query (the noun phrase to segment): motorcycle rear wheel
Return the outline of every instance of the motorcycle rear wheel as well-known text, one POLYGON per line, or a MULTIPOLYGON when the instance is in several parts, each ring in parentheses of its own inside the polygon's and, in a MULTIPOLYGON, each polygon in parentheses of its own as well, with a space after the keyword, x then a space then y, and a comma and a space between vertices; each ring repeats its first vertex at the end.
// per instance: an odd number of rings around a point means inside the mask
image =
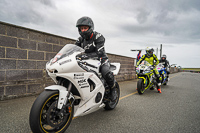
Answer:
POLYGON ((115 85, 117 93, 117 97, 116 100, 112 101, 110 100, 105 103, 105 105, 104 109, 107 110, 113 110, 116 106, 118 103, 120 95, 120 89, 118 84, 116 81, 116 85, 115 85))
POLYGON ((35 101, 31 109, 29 120, 30 126, 33 133, 47 133, 51 132, 60 133, 64 132, 68 127, 70 124, 72 120, 74 111, 74 107, 71 101, 68 101, 68 103, 66 109, 65 108, 64 113, 60 114, 60 110, 58 108, 57 110, 57 105, 58 101, 59 93, 58 91, 45 90, 45 91, 41 93, 35 101))
POLYGON ((140 78, 137 83, 137 90, 140 95, 144 93, 145 89, 144 85, 143 81, 144 83, 144 80, 140 78))

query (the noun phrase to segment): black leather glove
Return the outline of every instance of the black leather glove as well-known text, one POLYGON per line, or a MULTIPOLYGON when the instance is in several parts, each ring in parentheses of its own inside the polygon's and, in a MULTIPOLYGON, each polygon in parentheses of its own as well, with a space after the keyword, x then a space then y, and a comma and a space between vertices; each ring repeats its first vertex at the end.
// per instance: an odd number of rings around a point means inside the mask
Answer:
POLYGON ((89 56, 88 55, 84 53, 85 54, 80 54, 76 56, 82 60, 89 59, 89 56))

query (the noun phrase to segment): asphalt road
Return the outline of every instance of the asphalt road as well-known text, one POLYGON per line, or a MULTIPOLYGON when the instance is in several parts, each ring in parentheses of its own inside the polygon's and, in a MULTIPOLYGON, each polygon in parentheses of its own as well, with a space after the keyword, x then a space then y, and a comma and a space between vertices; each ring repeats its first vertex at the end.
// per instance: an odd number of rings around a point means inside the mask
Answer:
MULTIPOLYGON (((65 133, 69 132, 74 133, 199 133, 200 131, 200 74, 196 73, 182 72, 180 73, 170 74, 171 78, 167 86, 162 86, 162 94, 158 94, 156 90, 147 90, 143 95, 139 95, 136 91, 136 80, 129 81, 123 82, 119 82, 121 89, 121 95, 120 100, 117 106, 114 110, 110 111, 106 111, 103 109, 88 115, 80 117, 74 119, 69 127, 65 133)), ((36 97, 32 96, 12 100, 0 101, 0 133, 31 133, 29 125, 29 113, 32 105, 36 97)))

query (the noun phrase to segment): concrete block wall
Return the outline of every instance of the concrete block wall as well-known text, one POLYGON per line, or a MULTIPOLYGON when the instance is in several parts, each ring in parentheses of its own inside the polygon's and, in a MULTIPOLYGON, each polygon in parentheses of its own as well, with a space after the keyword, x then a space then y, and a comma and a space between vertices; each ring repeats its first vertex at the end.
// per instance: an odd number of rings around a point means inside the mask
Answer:
POLYGON ((73 43, 76 41, 73 39, 67 38, 50 34, 18 26, 6 23, 0 22, 0 100, 6 99, 39 93, 42 91, 44 87, 50 85, 48 84, 53 84, 52 80, 48 76, 46 73, 45 66, 46 62, 52 58, 65 44, 69 43, 73 43))
POLYGON ((179 68, 171 67, 170 68, 170 73, 176 73, 180 71, 180 69, 179 68))
MULTIPOLYGON (((29 95, 38 94, 43 91, 44 87, 50 85, 54 83, 47 74, 45 69, 45 65, 47 61, 54 57, 57 52, 66 44, 70 43, 74 44, 76 40, 68 38, 55 35, 35 30, 6 23, 0 21, 0 100, 9 99, 29 95)), ((111 54, 107 53, 111 62, 121 62, 121 68, 118 76, 116 76, 117 81, 121 81, 133 79, 135 78, 135 73, 134 62, 135 58, 133 58, 111 54)))
POLYGON ((115 77, 117 81, 122 81, 134 79, 136 78, 135 66, 134 65, 136 58, 127 57, 118 55, 111 54, 107 54, 109 59, 111 63, 117 62, 121 64, 120 69, 120 70, 117 76, 115 77))

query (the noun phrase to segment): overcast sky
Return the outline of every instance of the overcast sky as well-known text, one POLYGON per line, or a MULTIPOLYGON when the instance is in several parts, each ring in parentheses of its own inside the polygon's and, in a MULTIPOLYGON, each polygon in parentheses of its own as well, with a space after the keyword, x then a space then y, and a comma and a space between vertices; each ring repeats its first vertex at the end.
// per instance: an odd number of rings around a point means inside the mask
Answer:
MULTIPOLYGON (((105 46, 106 52, 131 57, 136 57, 137 52, 129 51, 132 49, 145 49, 147 46, 152 47, 156 50, 157 48, 160 49, 160 44, 162 44, 163 50, 163 54, 166 54, 170 64, 177 64, 177 66, 188 67, 196 67, 200 68, 200 0, 125 0, 121 1, 113 0, 0 0, 0 21, 1 21, 17 25, 66 37, 76 39, 79 37, 78 31, 75 26, 78 19, 84 16, 87 16, 93 19, 95 28, 94 30, 102 34, 106 39, 105 46)), ((143 50, 141 54, 145 54, 145 51, 143 50)), ((160 58, 160 53, 158 53, 158 58, 160 58)))

